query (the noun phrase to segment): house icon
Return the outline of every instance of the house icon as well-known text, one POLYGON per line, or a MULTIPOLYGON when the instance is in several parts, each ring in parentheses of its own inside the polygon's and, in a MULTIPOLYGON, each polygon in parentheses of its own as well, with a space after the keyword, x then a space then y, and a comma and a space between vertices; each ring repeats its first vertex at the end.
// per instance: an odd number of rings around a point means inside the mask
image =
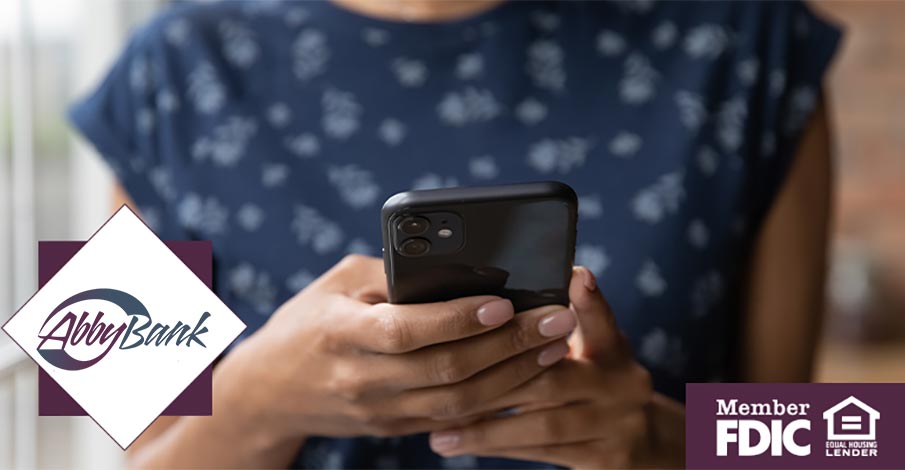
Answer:
POLYGON ((880 417, 880 413, 852 395, 824 412, 823 417, 827 422, 827 440, 876 440, 876 422, 880 417))

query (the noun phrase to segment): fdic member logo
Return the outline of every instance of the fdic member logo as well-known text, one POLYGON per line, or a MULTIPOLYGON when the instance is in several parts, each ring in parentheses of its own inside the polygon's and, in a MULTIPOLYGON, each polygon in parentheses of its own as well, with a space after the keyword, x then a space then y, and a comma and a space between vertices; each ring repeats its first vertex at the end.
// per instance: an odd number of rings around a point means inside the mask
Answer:
POLYGON ((729 443, 737 443, 737 456, 752 456, 761 455, 767 452, 773 456, 781 456, 785 452, 798 456, 809 455, 811 451, 810 444, 799 444, 795 434, 802 430, 808 431, 812 428, 809 419, 804 418, 810 405, 805 403, 784 404, 775 398, 769 403, 738 403, 737 399, 726 400, 717 398, 717 414, 720 418, 716 422, 717 432, 716 441, 717 455, 725 457, 730 454, 729 443), (794 417, 790 420, 784 421, 782 416, 794 417), (751 419, 754 417, 764 417, 773 419, 751 419))
POLYGON ((894 439, 905 434, 905 407, 900 399, 905 396, 905 384, 688 384, 686 388, 686 463, 689 468, 801 468, 805 469, 828 468, 905 469, 905 446, 879 445, 880 440, 894 439))
MULTIPOLYGON (((130 210, 124 206, 85 243, 4 326, 4 330, 68 396, 100 425, 122 447, 126 449, 237 337, 246 327, 187 266, 130 210)), ((43 391, 40 405, 45 406, 43 391)))

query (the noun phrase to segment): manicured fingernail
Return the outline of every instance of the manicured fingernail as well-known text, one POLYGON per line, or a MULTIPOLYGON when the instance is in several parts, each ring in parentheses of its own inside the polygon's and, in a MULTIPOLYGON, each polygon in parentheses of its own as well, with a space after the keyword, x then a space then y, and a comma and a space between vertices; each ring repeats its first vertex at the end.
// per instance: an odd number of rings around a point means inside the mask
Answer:
POLYGON ((582 273, 583 283, 586 289, 591 292, 597 290, 597 283, 595 278, 592 272, 588 268, 582 267, 581 269, 582 273))
POLYGON ((514 309, 512 303, 507 299, 498 299, 489 302, 483 305, 477 310, 476 315, 478 320, 482 325, 489 326, 495 326, 504 323, 514 317, 514 309))
POLYGON ((566 343, 558 342, 547 347, 539 353, 537 360, 538 364, 543 367, 549 366, 563 359, 569 353, 569 347, 566 343))
POLYGON ((576 320, 571 310, 563 309, 547 316, 539 322, 538 327, 540 334, 546 337, 554 337, 564 335, 575 329, 577 325, 576 320))
POLYGON ((451 431, 442 431, 431 433, 430 438, 430 445, 433 450, 440 453, 455 450, 459 445, 461 441, 461 436, 459 432, 451 431))

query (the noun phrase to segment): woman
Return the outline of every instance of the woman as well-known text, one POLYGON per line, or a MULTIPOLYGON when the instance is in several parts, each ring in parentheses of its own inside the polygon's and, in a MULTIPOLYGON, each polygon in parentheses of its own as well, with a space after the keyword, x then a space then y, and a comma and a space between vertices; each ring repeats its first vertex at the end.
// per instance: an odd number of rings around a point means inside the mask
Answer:
POLYGON ((74 107, 72 120, 110 162, 122 186, 116 203, 129 200, 164 239, 212 239, 218 295, 250 325, 246 336, 215 368, 214 417, 160 418, 129 451, 136 466, 487 467, 561 466, 588 467, 683 466, 684 383, 716 380, 808 381, 819 324, 830 196, 828 129, 819 89, 840 34, 799 3, 531 3, 338 0, 334 3, 231 2, 173 7, 137 33, 98 91, 74 107), (378 208, 386 196, 405 189, 540 180, 564 180, 580 194, 579 243, 569 311, 546 307, 514 316, 509 301, 484 296, 428 305, 386 305, 383 270, 376 257, 379 253, 378 208))

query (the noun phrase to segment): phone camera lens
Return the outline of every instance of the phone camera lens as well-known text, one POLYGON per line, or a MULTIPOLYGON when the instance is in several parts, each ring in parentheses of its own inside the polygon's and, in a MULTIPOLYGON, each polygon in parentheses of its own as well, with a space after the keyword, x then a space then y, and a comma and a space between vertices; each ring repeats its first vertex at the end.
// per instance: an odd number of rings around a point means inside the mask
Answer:
POLYGON ((431 245, 428 240, 421 238, 411 238, 406 240, 400 245, 399 250, 403 255, 414 257, 421 256, 427 253, 430 249, 431 245))
POLYGON ((398 224, 398 229, 403 233, 407 235, 414 236, 423 234, 428 230, 430 223, 426 218, 420 217, 407 217, 398 224))

